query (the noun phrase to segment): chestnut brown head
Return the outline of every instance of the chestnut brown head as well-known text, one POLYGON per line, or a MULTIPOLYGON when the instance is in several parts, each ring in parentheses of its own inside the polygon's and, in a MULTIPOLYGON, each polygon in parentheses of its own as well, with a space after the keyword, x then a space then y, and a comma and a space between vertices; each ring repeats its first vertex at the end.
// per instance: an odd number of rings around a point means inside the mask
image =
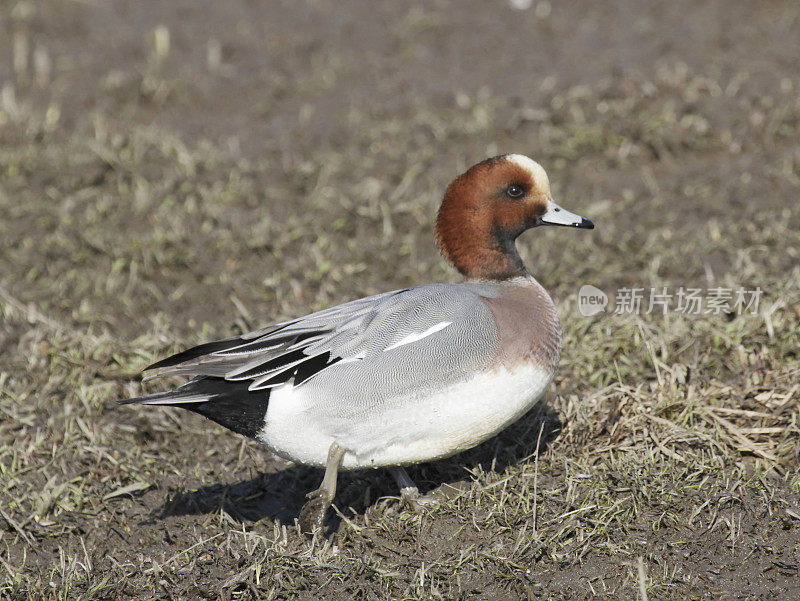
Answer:
POLYGON ((516 153, 488 159, 475 165, 454 180, 447 188, 436 222, 436 239, 443 256, 462 273, 472 279, 503 280, 526 275, 527 271, 516 249, 515 240, 524 230, 541 225, 557 225, 591 229, 595 226, 591 221, 562 209, 552 200, 548 178, 543 168, 530 158, 516 153))

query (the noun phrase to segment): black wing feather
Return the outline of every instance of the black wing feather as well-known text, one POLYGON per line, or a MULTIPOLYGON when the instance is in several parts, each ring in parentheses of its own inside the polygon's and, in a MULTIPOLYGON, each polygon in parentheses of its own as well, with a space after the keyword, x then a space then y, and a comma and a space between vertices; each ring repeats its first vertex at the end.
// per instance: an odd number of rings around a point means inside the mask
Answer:
POLYGON ((172 367, 193 359, 209 354, 229 349, 241 345, 243 340, 239 337, 232 337, 198 345, 163 359, 146 367, 144 371, 166 367, 172 367))

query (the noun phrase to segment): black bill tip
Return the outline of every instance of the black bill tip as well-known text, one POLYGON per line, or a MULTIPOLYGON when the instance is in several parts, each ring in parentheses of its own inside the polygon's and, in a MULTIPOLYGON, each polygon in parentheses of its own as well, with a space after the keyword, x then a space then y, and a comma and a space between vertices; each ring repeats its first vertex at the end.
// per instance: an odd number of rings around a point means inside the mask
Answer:
POLYGON ((584 218, 582 218, 581 222, 576 224, 575 223, 575 227, 583 229, 594 229, 594 224, 591 220, 584 218))

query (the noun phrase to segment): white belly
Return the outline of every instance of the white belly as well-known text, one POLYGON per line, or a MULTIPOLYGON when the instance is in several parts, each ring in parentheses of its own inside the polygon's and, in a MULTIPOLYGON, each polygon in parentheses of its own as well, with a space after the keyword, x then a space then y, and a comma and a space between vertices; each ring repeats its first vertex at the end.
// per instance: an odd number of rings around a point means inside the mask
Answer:
POLYGON ((355 469, 417 463, 439 459, 470 448, 497 433, 518 419, 538 401, 551 382, 554 373, 532 364, 528 364, 509 370, 504 368, 483 372, 470 379, 433 393, 394 399, 377 399, 374 405, 361 408, 349 407, 347 399, 309 398, 304 387, 294 388, 288 385, 273 390, 270 397, 264 428, 257 438, 276 454, 296 462, 316 466, 324 466, 331 443, 335 441, 347 450, 342 463, 342 469, 355 469))

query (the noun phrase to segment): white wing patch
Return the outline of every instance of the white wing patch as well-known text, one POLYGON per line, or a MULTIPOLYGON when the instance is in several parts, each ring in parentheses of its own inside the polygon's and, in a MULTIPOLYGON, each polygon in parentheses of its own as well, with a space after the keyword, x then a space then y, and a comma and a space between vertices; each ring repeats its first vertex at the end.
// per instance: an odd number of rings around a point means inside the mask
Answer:
POLYGON ((415 342, 427 337, 449 326, 453 322, 445 321, 446 322, 441 322, 429 328, 423 332, 410 334, 399 341, 385 348, 384 352, 392 350, 401 346, 415 342))

